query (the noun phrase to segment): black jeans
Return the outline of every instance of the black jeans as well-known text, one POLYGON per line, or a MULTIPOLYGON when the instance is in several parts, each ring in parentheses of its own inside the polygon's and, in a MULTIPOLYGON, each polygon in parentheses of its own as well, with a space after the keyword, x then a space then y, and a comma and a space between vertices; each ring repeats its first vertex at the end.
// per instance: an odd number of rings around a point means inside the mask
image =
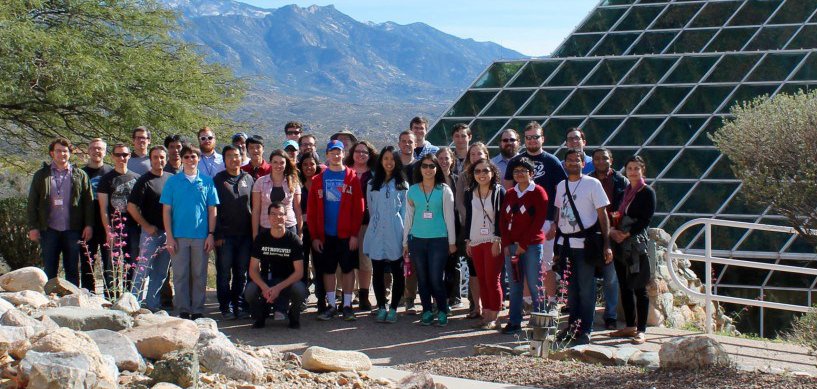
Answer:
POLYGON ((621 282, 621 280, 626 280, 627 274, 625 265, 619 261, 615 261, 615 266, 617 274, 620 280, 619 284, 620 292, 620 300, 625 317, 627 327, 636 327, 638 332, 645 332, 649 306, 649 298, 647 294, 646 288, 630 288, 627 282, 621 282))
POLYGON ((405 286, 405 282, 403 270, 403 258, 393 260, 372 260, 373 272, 373 286, 378 308, 385 309, 387 303, 386 298, 386 293, 385 276, 386 270, 390 270, 392 278, 392 292, 391 301, 389 305, 391 309, 397 309, 401 300, 405 286))
MULTIPOLYGON (((286 310, 289 304, 289 317, 299 321, 300 316, 300 306, 306 296, 306 287, 302 282, 298 281, 281 291, 278 297, 272 304, 264 300, 261 290, 255 282, 248 282, 245 289, 244 295, 247 302, 249 303, 251 316, 256 321, 262 321, 268 316, 272 306, 286 310)), ((267 279, 267 286, 273 286, 284 280, 279 278, 277 279, 267 279)))

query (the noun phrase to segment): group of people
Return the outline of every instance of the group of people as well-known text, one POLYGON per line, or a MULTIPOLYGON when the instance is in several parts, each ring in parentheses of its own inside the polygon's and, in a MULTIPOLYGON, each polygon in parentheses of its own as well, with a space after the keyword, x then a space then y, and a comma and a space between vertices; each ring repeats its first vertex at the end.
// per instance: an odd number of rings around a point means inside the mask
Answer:
POLYGON ((451 307, 460 306, 460 264, 463 257, 468 266, 470 319, 480 319, 475 327, 511 334, 521 331, 524 310, 548 312, 565 302, 569 308, 569 326, 558 335, 579 344, 588 343, 594 315, 597 277, 604 280, 605 322, 610 330, 616 327, 616 310, 620 296, 627 326, 610 334, 644 342, 648 300, 645 287, 652 274, 646 250, 646 232, 655 209, 655 192, 645 184, 645 163, 638 155, 626 160, 623 175, 614 170, 612 153, 603 147, 586 156, 584 132, 575 127, 566 131, 567 152, 563 161, 543 150, 544 134, 540 123, 530 122, 521 133, 507 128, 498 137, 499 153, 492 159, 484 142, 472 143, 472 130, 464 123, 451 128, 452 148, 435 146, 425 139, 429 121, 416 116, 399 136, 399 145, 376 148, 347 130, 333 134, 319 156, 316 136, 304 134, 300 122, 286 123, 283 147, 265 155, 263 137, 237 133, 218 154, 216 134, 207 126, 198 131, 198 147, 179 135, 168 136, 162 145, 150 147, 151 132, 143 126, 132 130, 133 145, 117 144, 112 147, 114 167, 103 164, 107 146, 101 138, 89 141, 86 166, 76 169, 69 161, 73 146, 65 139, 56 139, 48 148, 52 160, 35 173, 28 200, 29 238, 40 242, 47 277, 57 277, 61 255, 66 280, 94 291, 93 263, 98 252, 109 286, 111 270, 120 260, 125 266, 125 289, 134 293, 148 310, 161 309, 160 295, 172 267, 173 307, 178 317, 196 319, 204 314, 208 253, 215 250, 217 298, 224 319, 252 317, 256 328, 264 327, 268 315, 297 329, 312 285, 320 320, 356 320, 354 306, 373 313, 376 322, 395 323, 402 304, 407 314, 417 313, 415 299, 420 294, 420 325, 447 325, 451 307), (504 306, 506 286, 509 290, 509 315, 504 327, 497 323, 504 306), (369 290, 373 289, 376 305, 370 303, 369 290))

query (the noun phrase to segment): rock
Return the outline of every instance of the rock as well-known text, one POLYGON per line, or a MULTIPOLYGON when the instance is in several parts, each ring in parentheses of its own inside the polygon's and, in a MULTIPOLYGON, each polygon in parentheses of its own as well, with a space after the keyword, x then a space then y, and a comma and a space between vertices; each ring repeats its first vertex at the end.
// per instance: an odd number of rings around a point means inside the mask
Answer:
POLYGON ((649 297, 654 298, 661 294, 669 292, 669 289, 666 281, 662 279, 655 278, 649 282, 646 288, 649 297))
POLYGON ((165 382, 160 382, 151 387, 151 389, 183 389, 177 385, 165 382))
POLYGON ((665 318, 663 313, 658 309, 654 302, 651 302, 649 306, 648 311, 647 326, 663 326, 665 318))
POLYGON ((145 370, 145 363, 142 357, 137 350, 133 342, 127 337, 117 332, 105 329, 87 331, 86 333, 96 344, 103 355, 109 355, 114 358, 117 368, 121 371, 125 370, 130 371, 137 371, 141 372, 145 370))
POLYGON ((10 309, 3 314, 0 318, 0 324, 7 326, 13 326, 17 327, 24 326, 37 327, 41 326, 41 322, 40 322, 17 309, 10 309))
POLYGON ((136 297, 131 293, 127 292, 122 294, 122 295, 111 308, 112 309, 124 312, 130 315, 135 313, 140 310, 140 305, 136 297))
POLYGON ((591 344, 585 347, 582 351, 582 360, 587 363, 607 365, 608 367, 616 364, 614 357, 616 351, 615 347, 591 344))
POLYGON ((133 326, 136 327, 146 326, 160 324, 172 321, 183 320, 176 317, 172 317, 167 315, 162 315, 154 313, 152 314, 141 314, 135 317, 133 326))
POLYGON ((55 330, 43 332, 34 336, 30 339, 31 345, 30 349, 26 354, 26 359, 32 352, 45 353, 79 353, 88 357, 90 363, 89 370, 103 381, 115 383, 118 375, 114 359, 101 354, 97 345, 88 335, 63 327, 55 330))
POLYGON ((4 293, 0 294, 0 298, 4 299, 15 306, 28 305, 35 308, 39 308, 39 307, 49 303, 49 299, 40 292, 28 290, 10 293, 4 293))
POLYGON ((89 309, 104 309, 103 305, 96 299, 91 296, 93 295, 82 293, 77 293, 64 296, 60 298, 56 301, 56 305, 60 307, 77 307, 89 309))
POLYGON ((685 318, 683 314, 680 309, 673 309, 666 319, 666 323, 668 327, 673 328, 685 328, 687 323, 685 318))
POLYGON ((658 296, 657 301, 657 306, 662 312, 665 316, 669 316, 673 310, 674 306, 674 297, 672 293, 665 293, 658 296))
POLYGON ((166 353, 178 350, 193 348, 198 340, 200 332, 195 323, 188 320, 174 318, 174 319, 160 323, 131 328, 123 331, 121 333, 131 339, 135 344, 138 351, 143 357, 153 359, 161 359, 166 353))
POLYGON ((676 369, 705 369, 718 366, 731 366, 732 362, 722 345, 716 340, 707 336, 694 336, 688 337, 676 338, 662 344, 659 352, 661 368, 676 369))
POLYGON ((4 299, 0 298, 0 315, 4 314, 6 312, 10 309, 14 309, 15 308, 13 304, 8 301, 4 299))
MULTIPOLYGON (((302 362, 300 356, 291 352, 286 352, 281 356, 281 360, 288 362, 291 362, 297 366, 300 367, 302 366, 302 362)), ((263 358, 262 356, 258 355, 258 357, 263 358)))
POLYGON ((654 369, 660 367, 659 360, 659 352, 638 352, 632 355, 628 362, 631 365, 645 367, 654 369))
POLYGON ((132 325, 132 318, 127 314, 121 311, 100 309, 86 309, 78 307, 58 307, 49 309, 43 313, 61 326, 81 331, 87 331, 99 329, 106 329, 116 331, 122 330, 128 328, 132 325))
POLYGON ((302 364, 304 369, 317 372, 324 371, 363 371, 370 370, 372 366, 371 361, 368 356, 360 352, 352 351, 339 351, 315 346, 311 346, 302 354, 302 364))
POLYGON ((35 335, 38 331, 33 327, 20 327, 0 326, 0 354, 4 353, 8 353, 18 360, 25 356, 25 354, 31 345, 28 339, 35 335))
POLYGON ((49 295, 53 293, 61 297, 66 295, 77 294, 81 293, 81 289, 76 286, 70 282, 62 278, 57 277, 51 279, 43 286, 44 294, 49 295))
POLYGON ((245 353, 238 349, 223 333, 209 329, 201 330, 201 335, 197 344, 196 348, 201 366, 214 373, 221 374, 231 379, 240 380, 251 382, 261 382, 265 375, 265 370, 262 362, 256 358, 245 353))
POLYGON ((112 373, 107 366, 104 371, 98 370, 92 358, 80 352, 59 352, 53 353, 30 351, 20 363, 19 370, 22 377, 27 381, 30 388, 54 389, 63 388, 117 388, 115 369, 112 373))
POLYGON ((435 388, 435 384, 432 377, 429 373, 414 373, 404 377, 397 382, 397 387, 401 389, 431 389, 435 388))
POLYGON ((193 386, 197 388, 199 377, 199 362, 197 354, 194 350, 187 349, 185 350, 178 350, 166 353, 163 359, 156 362, 152 371, 149 376, 157 382, 167 382, 175 384, 185 388, 193 386))
POLYGON ((583 359, 582 351, 587 346, 573 346, 575 347, 565 348, 552 352, 548 355, 548 359, 561 361, 570 360, 582 361, 583 359))
POLYGON ((215 320, 208 318, 199 318, 194 321, 200 331, 210 330, 218 332, 218 326, 215 320))
POLYGON ((616 365, 621 366, 627 365, 631 357, 637 353, 641 351, 634 347, 621 347, 616 349, 613 359, 616 365))
POLYGON ((474 351, 474 355, 514 355, 514 351, 513 348, 507 346, 487 344, 478 344, 473 347, 474 351))
POLYGON ((27 290, 43 293, 45 284, 47 283, 48 279, 44 271, 37 267, 27 267, 15 270, 0 276, 0 288, 6 291, 13 292, 17 292, 27 290))

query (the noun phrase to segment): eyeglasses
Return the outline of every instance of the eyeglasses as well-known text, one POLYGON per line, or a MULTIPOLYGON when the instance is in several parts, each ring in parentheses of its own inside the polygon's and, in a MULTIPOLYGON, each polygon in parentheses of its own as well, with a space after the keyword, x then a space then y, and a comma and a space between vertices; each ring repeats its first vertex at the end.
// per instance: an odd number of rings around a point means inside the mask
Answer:
POLYGON ((517 141, 518 140, 513 138, 510 138, 506 139, 502 139, 501 141, 504 143, 516 143, 517 141))
POLYGON ((196 159, 199 157, 195 154, 189 154, 182 157, 185 159, 196 159))
POLYGON ((580 136, 569 136, 568 138, 567 136, 567 141, 580 141, 584 139, 580 136))
POLYGON ((355 153, 358 154, 362 154, 369 155, 369 151, 367 150, 356 150, 355 153))
POLYGON ((529 174, 529 171, 526 169, 514 169, 512 173, 515 175, 525 175, 529 174))
POLYGON ((199 141, 204 141, 213 140, 214 138, 214 136, 203 136, 199 138, 201 140, 199 141))
POLYGON ((525 135, 525 139, 528 140, 537 140, 541 138, 543 136, 541 135, 525 135))
POLYGON ((434 164, 426 164, 424 163, 420 165, 422 169, 436 169, 436 165, 434 164))
POLYGON ((113 153, 113 157, 114 156, 118 158, 125 158, 130 156, 130 154, 128 153, 113 153))
POLYGON ((150 138, 151 137, 141 136, 137 136, 133 138, 136 140, 149 140, 150 138))
POLYGON ((491 172, 491 170, 487 168, 482 168, 484 169, 474 169, 474 174, 487 174, 491 172))

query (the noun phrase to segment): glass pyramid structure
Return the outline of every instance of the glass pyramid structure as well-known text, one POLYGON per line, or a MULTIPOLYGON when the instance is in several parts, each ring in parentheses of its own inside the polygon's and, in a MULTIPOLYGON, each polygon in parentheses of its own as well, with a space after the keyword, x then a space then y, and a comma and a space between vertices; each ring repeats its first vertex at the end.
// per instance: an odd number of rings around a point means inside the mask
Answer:
MULTIPOLYGON (((434 144, 450 144, 453 124, 468 123, 476 141, 486 142, 493 151, 498 148, 499 134, 505 127, 521 130, 528 121, 538 121, 545 128, 546 150, 562 158, 566 129, 577 126, 585 132, 589 151, 602 145, 612 150, 616 169, 629 155, 638 154, 646 159, 648 179, 659 197, 653 225, 672 233, 683 223, 698 216, 774 224, 785 223, 765 208, 746 203, 741 196, 741 182, 732 175, 728 161, 713 145, 708 135, 721 126, 733 104, 760 96, 817 88, 817 0, 748 0, 734 1, 602 0, 549 58, 494 62, 433 125, 428 138, 434 144)), ((795 251, 814 252, 796 238, 731 229, 713 231, 715 249, 772 252, 795 251)), ((719 292, 759 299, 788 275, 757 271, 742 273, 736 278, 718 268, 719 292)), ((785 292, 788 300, 807 299, 810 305, 817 302, 814 276, 797 283, 804 288, 785 292)), ((703 234, 686 234, 681 246, 702 248, 703 234)), ((764 334, 762 323, 754 332, 764 334)))

